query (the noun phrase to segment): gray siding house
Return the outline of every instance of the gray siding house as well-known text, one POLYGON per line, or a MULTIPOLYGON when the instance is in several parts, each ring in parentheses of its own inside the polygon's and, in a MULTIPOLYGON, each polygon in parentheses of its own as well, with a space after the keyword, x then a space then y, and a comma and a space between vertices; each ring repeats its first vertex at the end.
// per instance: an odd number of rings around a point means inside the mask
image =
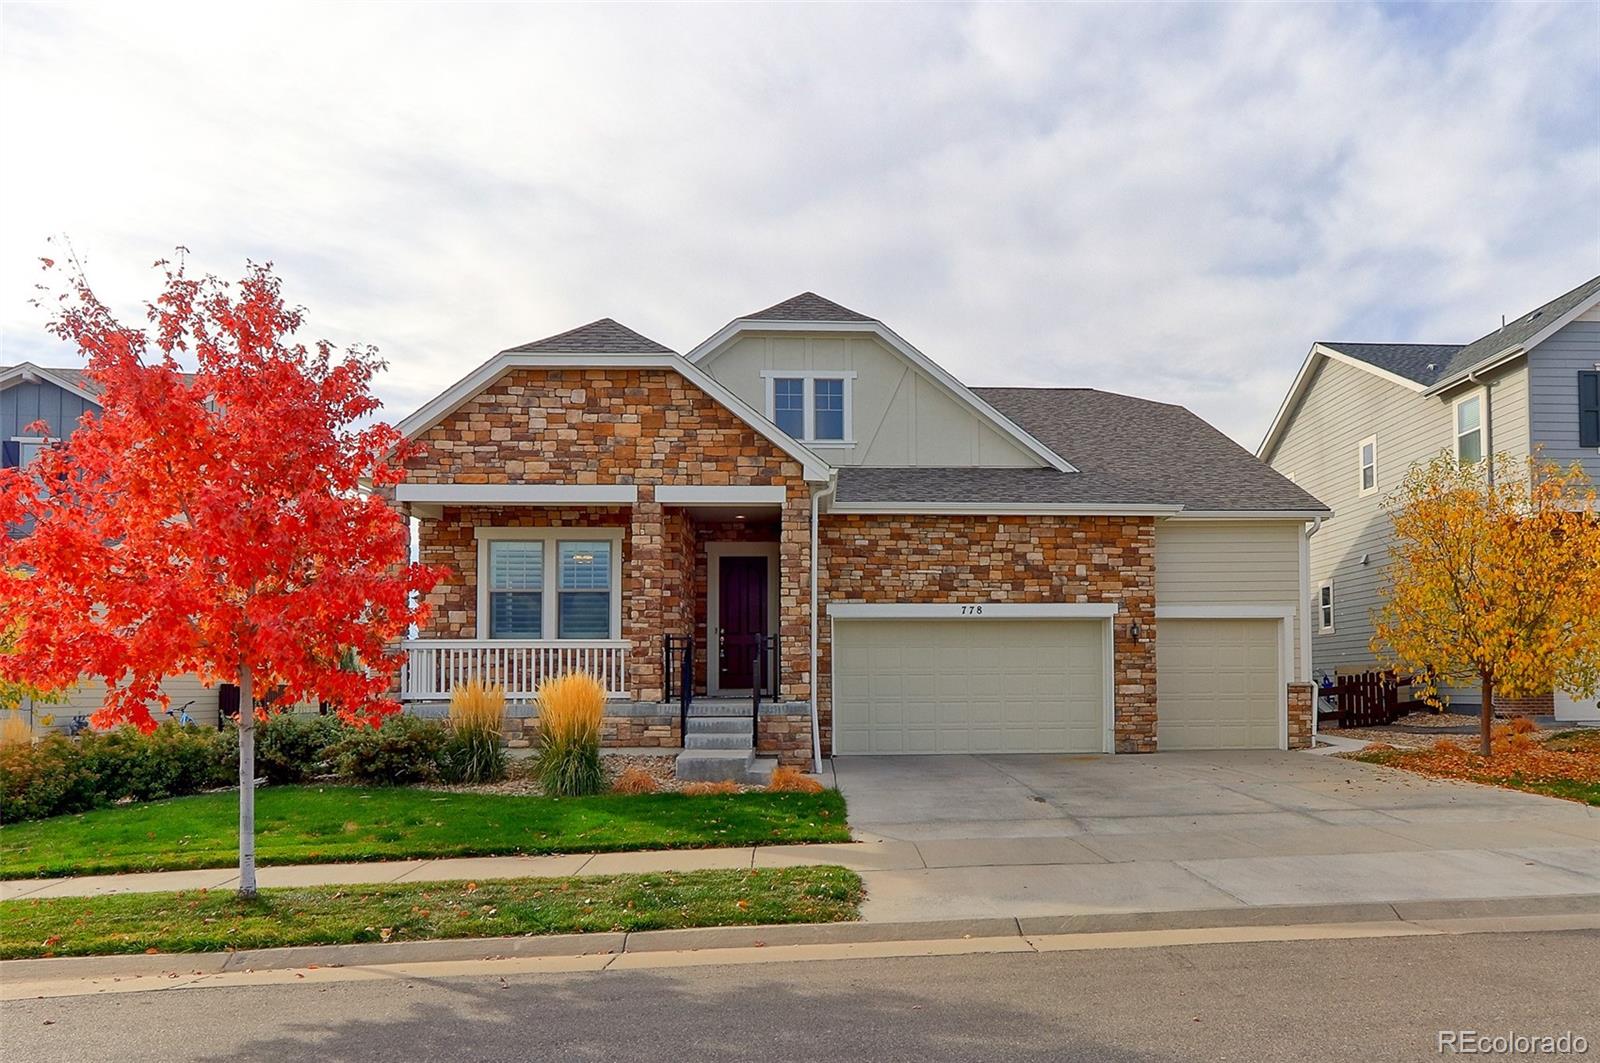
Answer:
MULTIPOLYGON (((1566 465, 1577 460, 1600 483, 1600 276, 1468 344, 1315 342, 1257 453, 1263 460, 1332 507, 1333 514, 1309 541, 1313 674, 1371 667, 1372 618, 1389 555, 1389 523, 1381 504, 1413 465, 1446 450, 1467 459, 1502 451, 1523 458, 1535 450, 1566 465)), ((1600 708, 1555 691, 1547 710, 1566 720, 1600 720, 1600 708)), ((1469 703, 1476 693, 1459 690, 1456 702, 1469 703)))
MULTIPOLYGON (((100 409, 95 386, 80 370, 24 364, 0 367, 0 468, 26 466, 48 439, 60 439, 73 431, 84 414, 100 409), (42 432, 36 422, 43 422, 42 432)), ((215 724, 218 715, 219 699, 217 687, 207 688, 197 675, 172 676, 161 685, 170 699, 173 713, 183 712, 200 724, 215 724)), ((67 694, 63 703, 28 707, 37 727, 45 717, 53 718, 55 729, 65 729, 74 717, 87 715, 99 709, 106 691, 98 680, 86 680, 67 694)), ((27 535, 30 528, 25 525, 4 529, 13 539, 27 535)))

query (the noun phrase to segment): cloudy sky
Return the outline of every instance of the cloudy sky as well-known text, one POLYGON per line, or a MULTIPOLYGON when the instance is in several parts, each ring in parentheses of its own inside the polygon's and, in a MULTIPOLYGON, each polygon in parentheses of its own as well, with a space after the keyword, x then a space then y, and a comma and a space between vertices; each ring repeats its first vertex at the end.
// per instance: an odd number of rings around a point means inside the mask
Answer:
POLYGON ((398 417, 496 350, 607 315, 684 351, 732 318, 809 288, 878 317, 970 384, 1088 385, 1186 404, 1253 448, 1312 339, 1464 341, 1600 272, 1600 4, 1424 6, 524 6, 497 4, 159 7, 127 2, 110 7, 8 4, 0 12, 0 361, 75 362, 48 342, 29 299, 48 236, 69 236, 102 296, 133 311, 154 288, 149 262, 183 243, 201 269, 236 276, 246 257, 274 261, 320 336, 378 343, 392 364, 381 391, 398 417))

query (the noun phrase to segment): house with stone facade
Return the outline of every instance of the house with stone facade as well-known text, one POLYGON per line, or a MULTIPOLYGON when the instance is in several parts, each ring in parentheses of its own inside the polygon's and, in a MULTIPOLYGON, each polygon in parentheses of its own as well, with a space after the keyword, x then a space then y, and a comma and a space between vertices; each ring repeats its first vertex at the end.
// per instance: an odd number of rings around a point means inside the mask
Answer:
MULTIPOLYGON (((1371 645, 1393 530, 1382 504, 1413 466, 1444 452, 1470 462, 1495 453, 1580 464, 1591 479, 1600 482, 1600 279, 1599 275, 1465 344, 1320 341, 1313 343, 1258 452, 1262 459, 1334 507, 1335 514, 1310 542, 1310 580, 1317 607, 1310 643, 1315 675, 1376 668, 1371 645)), ((1600 704, 1557 689, 1532 698, 1504 699, 1499 711, 1546 715, 1573 722, 1600 722, 1600 704)), ((1476 688, 1445 691, 1458 707, 1476 709, 1482 697, 1476 688)))
POLYGON ((1201 748, 1287 748, 1308 745, 1313 727, 1306 531, 1327 507, 1182 407, 1084 388, 969 388, 882 322, 808 292, 732 321, 689 352, 679 354, 609 319, 501 351, 421 407, 399 426, 426 451, 410 461, 394 500, 413 520, 420 559, 450 572, 430 595, 430 624, 408 643, 400 695, 415 712, 439 711, 453 684, 473 675, 501 683, 524 716, 542 678, 573 668, 594 673, 608 690, 605 741, 618 746, 687 746, 679 772, 736 777, 769 758, 809 766, 830 755, 986 752, 1132 753, 1201 748))

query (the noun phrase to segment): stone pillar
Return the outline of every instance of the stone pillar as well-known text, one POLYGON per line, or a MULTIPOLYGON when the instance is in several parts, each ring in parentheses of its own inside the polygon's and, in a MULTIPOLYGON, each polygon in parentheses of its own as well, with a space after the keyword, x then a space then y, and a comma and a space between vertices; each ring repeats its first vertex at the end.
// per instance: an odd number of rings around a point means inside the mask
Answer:
POLYGON ((811 635, 811 577, 810 518, 811 500, 808 485, 799 479, 788 485, 781 518, 779 560, 780 696, 785 701, 808 701, 811 691, 810 639, 811 635))
POLYGON ((1316 702, 1316 686, 1309 682, 1290 682, 1287 686, 1287 724, 1288 748, 1293 749, 1305 749, 1313 746, 1313 724, 1316 702))
POLYGON ((664 585, 668 577, 663 568, 663 508, 654 498, 654 486, 639 485, 639 497, 629 515, 629 552, 623 561, 623 589, 625 608, 622 617, 622 637, 630 642, 628 663, 629 691, 634 700, 650 702, 662 700, 661 666, 664 626, 664 585))
POLYGON ((1113 518, 1113 524, 1106 532, 1106 557, 1094 557, 1094 569, 1106 571, 1105 577, 1120 589, 1119 611, 1113 621, 1114 744, 1117 753, 1151 753, 1157 749, 1156 680, 1155 553, 1153 520, 1145 518, 1120 522, 1113 518), (1139 629, 1137 637, 1132 633, 1135 622, 1139 629))

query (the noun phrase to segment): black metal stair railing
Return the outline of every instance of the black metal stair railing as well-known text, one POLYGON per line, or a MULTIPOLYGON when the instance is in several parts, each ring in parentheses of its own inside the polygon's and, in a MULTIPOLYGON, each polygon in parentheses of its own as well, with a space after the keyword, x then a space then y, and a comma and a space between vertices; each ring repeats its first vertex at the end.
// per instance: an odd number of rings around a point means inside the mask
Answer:
POLYGON ((694 668, 696 653, 696 639, 691 635, 667 635, 663 641, 663 688, 664 698, 668 703, 677 700, 680 711, 680 742, 686 742, 689 710, 693 700, 695 681, 694 668))

